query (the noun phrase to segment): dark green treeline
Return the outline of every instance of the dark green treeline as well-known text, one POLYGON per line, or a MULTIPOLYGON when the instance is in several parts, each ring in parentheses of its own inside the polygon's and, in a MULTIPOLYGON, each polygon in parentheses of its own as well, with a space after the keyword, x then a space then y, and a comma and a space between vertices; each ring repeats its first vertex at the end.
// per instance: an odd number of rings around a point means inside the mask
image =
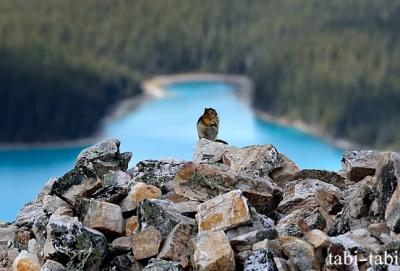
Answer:
POLYGON ((197 71, 240 73, 248 75, 255 82, 254 106, 276 116, 284 116, 294 120, 299 119, 322 128, 335 137, 349 139, 358 143, 382 148, 400 146, 400 31, 400 2, 393 0, 334 0, 275 0, 271 1, 156 0, 131 1, 125 0, 67 0, 5 0, 0 2, 0 142, 28 142, 73 139, 92 134, 98 127, 99 121, 117 100, 139 93, 139 81, 154 74, 197 71))

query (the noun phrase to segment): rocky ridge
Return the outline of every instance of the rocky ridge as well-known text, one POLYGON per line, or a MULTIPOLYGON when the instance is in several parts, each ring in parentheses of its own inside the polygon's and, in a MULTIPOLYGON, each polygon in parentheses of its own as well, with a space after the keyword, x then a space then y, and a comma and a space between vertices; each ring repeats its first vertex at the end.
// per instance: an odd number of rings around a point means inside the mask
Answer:
POLYGON ((202 139, 196 145, 193 161, 180 161, 171 159, 141 161, 135 167, 128 169, 131 153, 121 153, 119 140, 107 140, 81 151, 73 169, 60 178, 50 180, 43 188, 37 198, 23 207, 14 222, 0 225, 0 271, 13 270, 51 271, 74 270, 134 271, 185 270, 280 270, 400 270, 399 262, 395 262, 400 251, 400 181, 400 155, 394 152, 354 151, 344 153, 341 171, 301 170, 272 145, 258 145, 239 148, 202 139), (380 265, 379 257, 393 260, 380 265))

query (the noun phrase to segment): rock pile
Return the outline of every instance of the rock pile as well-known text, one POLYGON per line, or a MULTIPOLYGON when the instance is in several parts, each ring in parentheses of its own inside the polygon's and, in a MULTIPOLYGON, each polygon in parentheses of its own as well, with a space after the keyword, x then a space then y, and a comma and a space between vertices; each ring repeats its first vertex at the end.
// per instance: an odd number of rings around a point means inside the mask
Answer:
POLYGON ((198 142, 192 162, 172 160, 150 160, 139 162, 134 168, 127 170, 131 153, 120 153, 118 140, 108 140, 82 151, 72 170, 61 177, 48 182, 35 200, 22 209, 13 223, 0 225, 0 270, 40 270, 44 271, 81 270, 127 271, 196 270, 206 271, 227 270, 400 270, 398 256, 400 249, 400 168, 400 155, 392 152, 361 151, 345 152, 342 163, 344 170, 337 172, 318 170, 299 170, 297 166, 272 145, 262 145, 238 148, 202 139, 198 142))

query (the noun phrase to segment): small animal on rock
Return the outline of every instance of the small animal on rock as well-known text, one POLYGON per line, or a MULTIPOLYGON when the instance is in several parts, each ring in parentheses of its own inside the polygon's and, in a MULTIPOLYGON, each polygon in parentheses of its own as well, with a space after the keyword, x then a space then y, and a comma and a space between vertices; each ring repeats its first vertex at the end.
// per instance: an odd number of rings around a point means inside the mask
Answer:
POLYGON ((218 132, 219 128, 219 120, 218 115, 215 109, 211 108, 205 108, 204 111, 203 115, 198 119, 197 123, 197 127, 198 135, 200 139, 203 138, 213 141, 221 142, 222 143, 227 144, 225 141, 217 139, 218 132))

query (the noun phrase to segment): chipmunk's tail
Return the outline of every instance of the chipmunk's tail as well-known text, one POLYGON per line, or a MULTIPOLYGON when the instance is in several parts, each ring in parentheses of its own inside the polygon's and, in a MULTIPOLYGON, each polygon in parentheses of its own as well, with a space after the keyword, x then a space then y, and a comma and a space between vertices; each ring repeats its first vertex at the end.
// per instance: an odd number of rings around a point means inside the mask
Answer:
POLYGON ((216 139, 215 142, 216 142, 222 143, 227 145, 229 144, 225 141, 220 139, 216 139))

